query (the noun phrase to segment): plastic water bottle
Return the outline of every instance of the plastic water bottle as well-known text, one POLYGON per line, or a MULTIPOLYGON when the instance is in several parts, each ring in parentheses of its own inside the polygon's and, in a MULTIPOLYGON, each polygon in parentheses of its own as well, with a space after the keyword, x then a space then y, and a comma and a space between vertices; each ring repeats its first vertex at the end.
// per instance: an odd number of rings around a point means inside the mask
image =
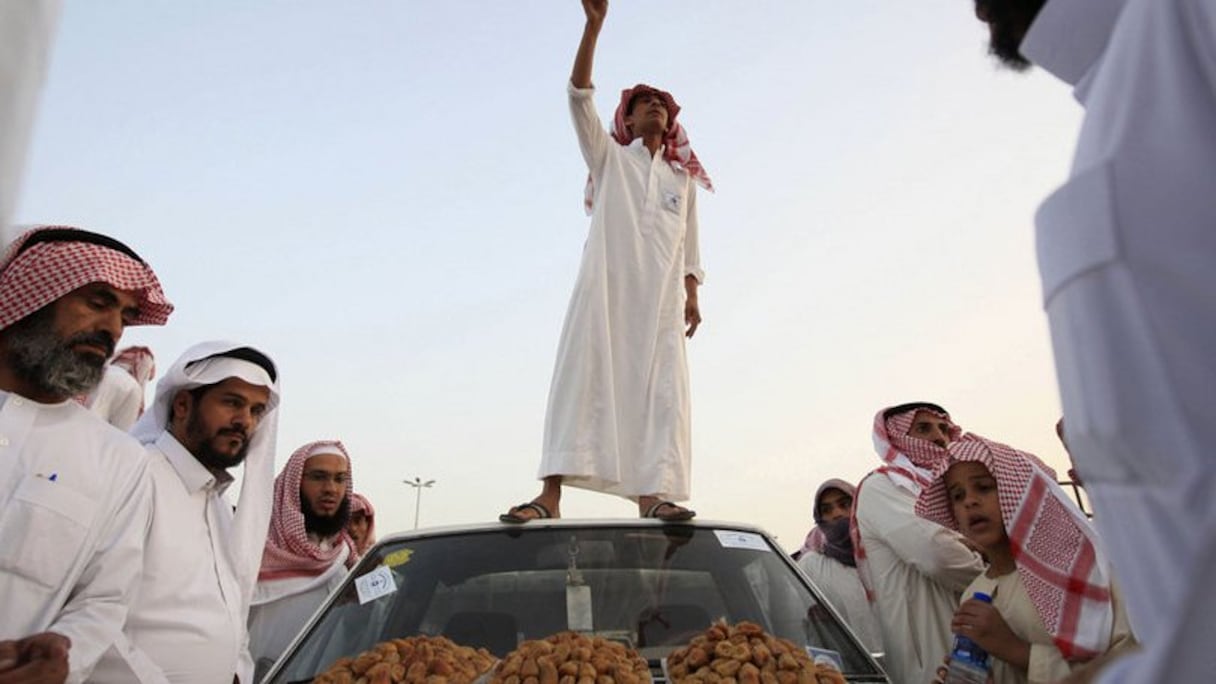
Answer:
MULTIPOLYGON (((989 654, 977 644, 967 637, 956 633, 946 676, 944 680, 945 684, 987 684, 990 669, 989 654)), ((976 592, 972 598, 987 603, 992 603, 991 597, 984 593, 976 592)))

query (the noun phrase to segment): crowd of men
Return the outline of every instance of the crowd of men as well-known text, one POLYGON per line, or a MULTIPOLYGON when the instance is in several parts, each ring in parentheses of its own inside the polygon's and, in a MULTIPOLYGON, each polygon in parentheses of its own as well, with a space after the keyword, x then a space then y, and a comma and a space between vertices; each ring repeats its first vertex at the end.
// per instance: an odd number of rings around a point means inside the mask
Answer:
POLYGON ((825 481, 812 498, 815 524, 794 557, 870 651, 885 653, 885 666, 893 682, 934 682, 941 674, 955 634, 967 636, 993 655, 993 683, 1086 681, 1111 659, 1129 652, 1136 643, 1099 536, 1074 500, 1058 485, 1055 472, 1036 456, 962 430, 942 407, 924 401, 886 408, 874 418, 873 441, 882 464, 855 486, 838 478, 825 481), (978 592, 994 597, 991 605, 973 599, 978 592))
POLYGON ((340 441, 319 441, 298 448, 276 478, 274 471, 280 377, 271 356, 249 345, 206 341, 187 350, 157 384, 152 406, 142 411, 142 401, 104 401, 103 379, 129 373, 136 388, 154 373, 150 352, 137 347, 113 354, 127 325, 164 325, 173 310, 152 269, 129 247, 103 234, 57 225, 29 230, 10 244, 0 266, 0 467, 0 510, 0 599, 6 605, 0 627, 0 682, 254 682, 268 669, 333 587, 373 541, 374 509, 351 489, 351 460, 340 441), (236 467, 243 467, 241 490, 234 507, 224 496, 236 467), (346 529, 357 501, 356 528, 346 529), (138 415, 128 434, 118 427, 138 415))
MULTIPOLYGON (((963 431, 935 404, 896 406, 875 417, 874 440, 884 464, 859 484, 828 483, 816 497, 817 535, 807 540, 804 569, 837 577, 852 593, 837 600, 869 643, 884 648, 895 683, 935 679, 951 633, 964 633, 994 654, 996 682, 1090 676, 1101 665, 1103 682, 1207 681, 1216 670, 1216 594, 1207 587, 1216 556, 1212 402, 1216 316, 1210 269, 1216 256, 1216 105, 1215 11, 1202 0, 974 0, 974 14, 990 28, 992 54, 1018 69, 1037 64, 1069 84, 1086 111, 1070 180, 1043 203, 1036 217, 1040 268, 1071 452, 1094 504, 1100 537, 1054 485, 1054 473, 1034 456, 963 431), (847 538, 839 507, 853 499, 847 538), (1144 648, 1131 654, 1131 624, 1144 648)), ((338 522, 353 510, 349 457, 338 441, 308 444, 273 478, 279 375, 269 355, 246 344, 211 342, 189 349, 158 384, 155 401, 126 435, 84 407, 110 412, 119 426, 138 410, 101 384, 125 325, 163 325, 172 311, 151 268, 130 248, 104 235, 57 226, 29 231, 10 243, 0 265, 0 590, 6 609, 0 629, 0 684, 17 681, 250 681, 283 647, 263 640, 268 622, 295 619, 364 548, 338 522), (238 464, 245 469, 235 511, 222 498, 238 464)), ((643 516, 674 523, 689 519, 689 397, 683 341, 701 325, 696 187, 713 188, 689 143, 671 94, 643 85, 623 91, 611 131, 604 131, 593 108, 592 62, 608 2, 581 0, 587 18, 568 87, 571 110, 589 177, 586 200, 593 220, 554 371, 537 496, 500 516, 509 524, 559 516, 562 486, 586 487, 630 498, 643 516)), ((28 12, 36 3, 6 3, 3 11, 30 21, 0 23, 12 55, 30 54, 28 68, 0 69, 0 134, 27 130, 52 13, 28 12)), ((21 151, 0 137, 0 228, 6 223, 21 151)), ((369 534, 373 512, 365 503, 357 537, 369 534)))

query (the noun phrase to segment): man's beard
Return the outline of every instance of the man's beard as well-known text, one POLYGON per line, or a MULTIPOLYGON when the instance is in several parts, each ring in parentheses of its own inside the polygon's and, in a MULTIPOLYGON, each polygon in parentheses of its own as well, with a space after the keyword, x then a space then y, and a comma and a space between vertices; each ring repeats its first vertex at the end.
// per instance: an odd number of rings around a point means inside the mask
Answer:
POLYGON ((300 499, 300 507, 304 517, 306 531, 317 535, 323 538, 332 537, 344 530, 350 517, 350 496, 345 496, 334 514, 327 516, 320 515, 314 512, 301 492, 300 499))
POLYGON ((978 0, 977 4, 984 9, 990 32, 989 53, 995 57, 1005 66, 1016 71, 1024 71, 1030 67, 1031 63, 1020 51, 1021 44, 1032 23, 1047 0, 978 0))
POLYGON ((218 430, 214 434, 208 435, 197 410, 193 410, 188 420, 186 428, 186 435, 187 441, 196 445, 192 451, 196 459, 205 467, 213 472, 228 469, 241 464, 247 456, 250 444, 249 434, 245 431, 233 428, 226 428, 218 430), (242 444, 239 450, 233 455, 222 453, 213 446, 213 442, 219 438, 227 438, 234 434, 243 436, 242 444))
POLYGON ((107 360, 113 353, 116 342, 110 334, 104 331, 77 334, 65 340, 53 330, 53 317, 50 307, 46 307, 15 323, 5 330, 7 361, 11 371, 18 377, 45 393, 64 398, 86 394, 96 387, 104 375, 107 360), (83 342, 106 349, 106 357, 75 352, 72 347, 83 342))

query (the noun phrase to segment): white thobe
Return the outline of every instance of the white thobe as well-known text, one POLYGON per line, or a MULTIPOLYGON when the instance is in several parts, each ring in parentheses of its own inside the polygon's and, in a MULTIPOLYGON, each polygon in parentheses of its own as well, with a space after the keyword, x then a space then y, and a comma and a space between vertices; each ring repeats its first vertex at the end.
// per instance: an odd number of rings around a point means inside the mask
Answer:
MULTIPOLYGON (((977 592, 983 592, 992 598, 992 603, 1015 636, 1030 645, 1028 670, 1024 671, 994 657, 991 661, 994 684, 1051 684, 1067 676, 1075 670, 1082 670, 1091 667, 1091 663, 1071 663, 1065 660, 1032 603, 1019 573, 1015 571, 996 578, 990 578, 981 573, 963 593, 963 600, 969 599, 977 592)), ((1135 644, 1120 595, 1112 590, 1114 616, 1108 651, 1121 650, 1135 644)))
POLYGON ((7 232, 19 189, 30 133, 33 128, 36 106, 49 62, 54 33, 61 9, 61 0, 24 0, 20 2, 0 2, 0 245, 6 245, 11 237, 7 232))
POLYGON ((92 411, 114 426, 124 431, 129 430, 139 417, 144 398, 144 389, 132 375, 121 367, 109 365, 101 381, 88 396, 86 406, 92 411))
POLYGON ((1024 55, 1070 84, 1086 111, 1069 181, 1044 202, 1036 217, 1039 262, 1070 446, 1095 508, 1095 520, 1126 594, 1129 615, 1145 651, 1113 667, 1103 682, 1206 681, 1216 670, 1216 596, 1209 579, 1216 571, 1216 421, 1216 361, 1216 121, 1216 5, 1208 0, 1052 0, 1045 5, 1021 45, 1024 55))
POLYGON ((689 174, 673 169, 660 152, 652 155, 639 138, 623 147, 609 137, 594 109, 593 89, 568 88, 574 128, 595 187, 592 218, 579 272, 562 331, 548 402, 540 477, 562 474, 564 484, 630 497, 655 494, 675 500, 689 499, 691 436, 688 372, 684 343, 684 276, 691 275, 701 282, 694 180, 689 174))
POLYGON ((0 640, 17 639, 45 631, 59 632, 71 640, 69 681, 82 682, 102 654, 121 641, 121 631, 131 596, 140 580, 144 530, 151 515, 147 457, 139 444, 72 401, 49 406, 0 390, 0 615, 0 640))
POLYGON ((246 612, 229 547, 233 515, 231 506, 222 495, 232 479, 220 481, 167 431, 148 447, 154 506, 153 520, 147 531, 144 579, 134 599, 124 634, 134 650, 127 659, 104 658, 93 677, 96 682, 172 682, 176 684, 228 684, 238 672, 243 683, 253 679, 247 652, 246 612))
POLYGON ((883 652, 881 634, 874 608, 867 599, 856 568, 840 562, 824 554, 808 550, 797 561, 799 566, 822 592, 826 599, 845 621, 870 653, 883 652))
POLYGON ((935 671, 949 651, 951 640, 950 624, 962 592, 973 578, 983 570, 982 559, 963 543, 961 535, 914 514, 916 495, 877 472, 864 479, 854 503, 859 534, 867 556, 867 566, 886 656, 886 669, 894 684, 921 684, 933 681, 935 671))
POLYGON ((347 576, 346 562, 349 554, 349 547, 342 543, 339 556, 325 572, 317 576, 258 581, 256 586, 249 615, 249 648, 256 667, 255 681, 259 680, 286 650, 292 641, 332 591, 340 586, 347 576))

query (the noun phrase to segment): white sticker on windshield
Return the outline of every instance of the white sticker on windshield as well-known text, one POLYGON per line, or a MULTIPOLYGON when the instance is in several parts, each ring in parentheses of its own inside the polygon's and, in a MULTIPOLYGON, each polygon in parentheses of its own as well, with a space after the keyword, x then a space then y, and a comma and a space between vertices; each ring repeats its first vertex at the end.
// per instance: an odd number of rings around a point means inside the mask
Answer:
POLYGON ((381 565, 374 570, 356 579, 355 583, 359 599, 360 605, 365 604, 378 598, 395 592, 397 588, 392 574, 387 566, 381 565))
POLYGON ((772 551, 761 535, 755 533, 725 530, 714 530, 715 534, 723 548, 739 548, 764 551, 772 551))
POLYGON ((830 667, 834 669, 838 672, 843 672, 843 662, 839 652, 832 650, 819 648, 807 645, 805 648, 808 655, 816 665, 830 667))

